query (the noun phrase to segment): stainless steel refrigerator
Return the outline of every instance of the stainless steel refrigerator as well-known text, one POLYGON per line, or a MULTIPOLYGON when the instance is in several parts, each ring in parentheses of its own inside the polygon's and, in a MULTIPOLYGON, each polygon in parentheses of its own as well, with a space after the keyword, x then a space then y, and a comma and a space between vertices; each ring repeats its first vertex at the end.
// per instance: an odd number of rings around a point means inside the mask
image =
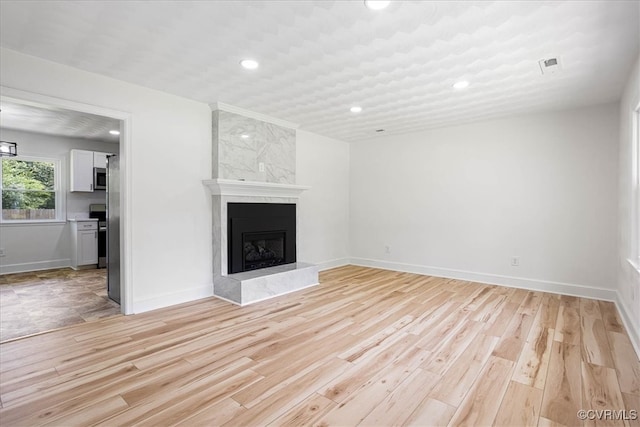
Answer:
POLYGON ((118 155, 109 155, 107 158, 107 184, 106 188, 107 196, 106 214, 107 218, 107 285, 109 298, 120 304, 121 289, 120 280, 120 186, 119 159, 118 155))

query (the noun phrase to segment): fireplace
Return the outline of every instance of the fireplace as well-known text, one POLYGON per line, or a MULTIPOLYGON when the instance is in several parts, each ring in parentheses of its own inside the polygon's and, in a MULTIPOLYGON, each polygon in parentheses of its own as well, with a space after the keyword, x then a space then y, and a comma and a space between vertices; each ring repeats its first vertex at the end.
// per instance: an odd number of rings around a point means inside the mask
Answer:
POLYGON ((261 269, 296 262, 296 204, 260 203, 227 203, 228 229, 228 270, 230 274, 261 269))
POLYGON ((202 182, 211 192, 213 246, 212 250, 213 296, 241 305, 247 305, 319 284, 318 266, 300 261, 296 242, 304 242, 304 234, 297 227, 296 205, 303 191, 308 191, 310 187, 296 184, 296 125, 261 114, 257 115, 234 107, 217 104, 212 115, 212 178, 202 182), (245 133, 251 133, 251 144, 241 137, 245 133))

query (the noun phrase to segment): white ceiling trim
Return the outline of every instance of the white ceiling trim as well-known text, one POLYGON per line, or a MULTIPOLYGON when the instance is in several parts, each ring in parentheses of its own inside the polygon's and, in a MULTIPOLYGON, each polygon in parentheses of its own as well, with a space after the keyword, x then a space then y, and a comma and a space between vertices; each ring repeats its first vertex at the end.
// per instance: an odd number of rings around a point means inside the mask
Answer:
POLYGON ((216 102, 209 105, 213 111, 220 110, 241 115, 246 117, 251 118, 265 122, 288 128, 295 129, 299 128, 299 124, 284 120, 274 117, 227 104, 220 102, 216 102))

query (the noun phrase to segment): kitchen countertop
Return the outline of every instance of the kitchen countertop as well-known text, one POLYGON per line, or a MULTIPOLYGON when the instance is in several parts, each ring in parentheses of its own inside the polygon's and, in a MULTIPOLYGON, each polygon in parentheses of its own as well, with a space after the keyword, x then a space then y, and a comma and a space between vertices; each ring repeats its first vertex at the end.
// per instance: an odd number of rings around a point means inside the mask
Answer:
POLYGON ((71 222, 89 221, 96 221, 97 223, 98 219, 96 218, 68 218, 68 221, 71 222))

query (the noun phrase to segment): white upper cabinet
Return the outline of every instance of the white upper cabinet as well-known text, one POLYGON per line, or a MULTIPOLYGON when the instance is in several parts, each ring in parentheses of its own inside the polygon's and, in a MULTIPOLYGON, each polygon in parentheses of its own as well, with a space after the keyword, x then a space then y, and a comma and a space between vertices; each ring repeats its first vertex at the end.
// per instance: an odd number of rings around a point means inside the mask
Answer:
POLYGON ((93 192, 93 184, 94 152, 90 151, 73 149, 70 155, 70 192, 93 192))
POLYGON ((93 154, 93 161, 94 167, 99 168, 106 168, 107 166, 107 156, 111 153, 95 152, 93 154))
POLYGON ((70 192, 94 192, 94 168, 107 168, 107 156, 112 153, 97 152, 85 150, 72 149, 70 152, 70 192))

